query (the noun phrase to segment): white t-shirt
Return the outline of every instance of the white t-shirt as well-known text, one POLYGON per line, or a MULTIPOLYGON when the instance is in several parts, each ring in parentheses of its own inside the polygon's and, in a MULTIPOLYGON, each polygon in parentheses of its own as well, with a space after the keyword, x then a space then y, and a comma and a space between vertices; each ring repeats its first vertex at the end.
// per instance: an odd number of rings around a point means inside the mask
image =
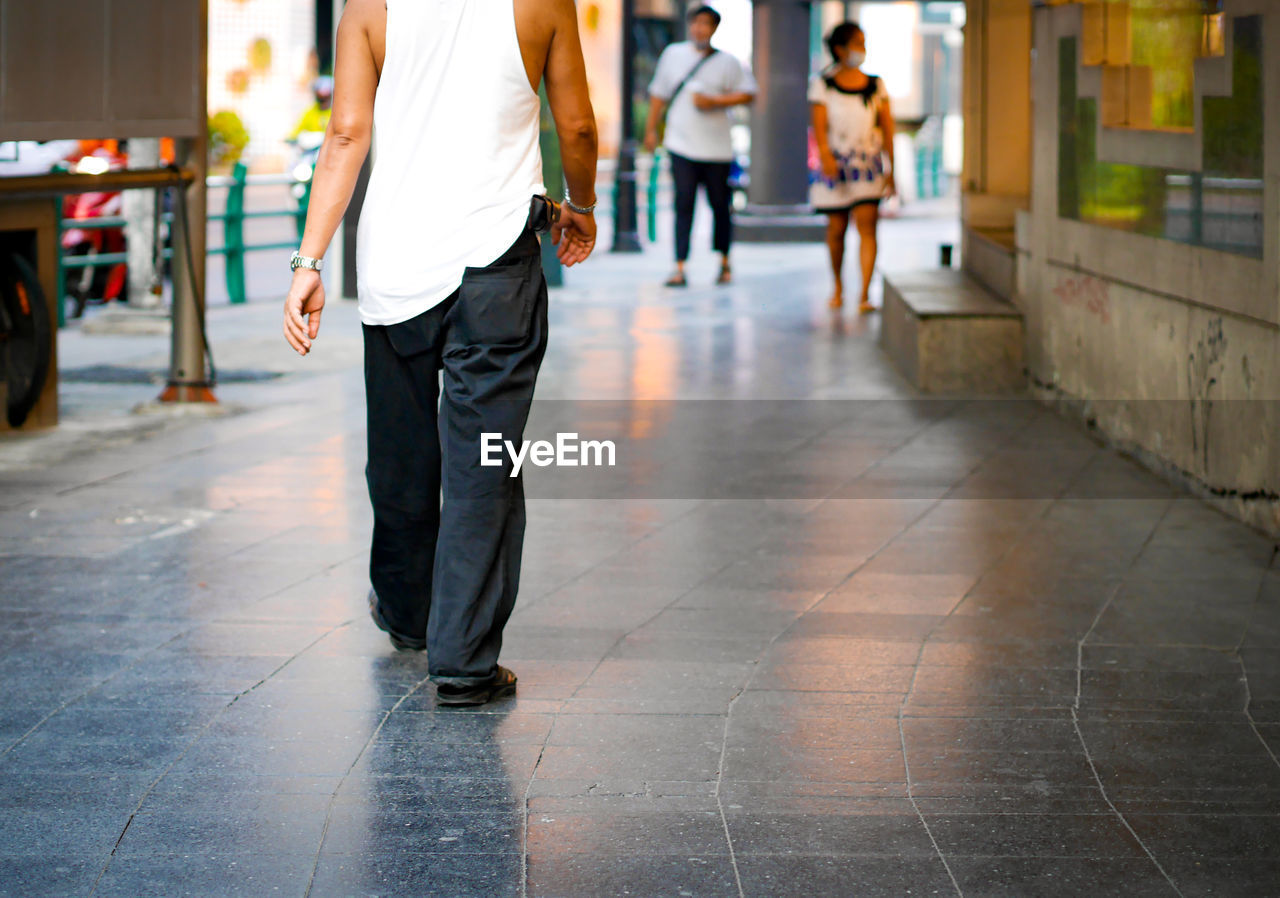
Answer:
MULTIPOLYGON (((731 161, 733 156, 728 109, 699 110, 693 102, 694 95, 699 93, 715 96, 737 93, 756 93, 757 87, 752 75, 735 56, 718 50, 705 61, 676 97, 667 114, 664 143, 669 151, 693 160, 722 162, 731 161)), ((704 56, 694 43, 686 41, 671 44, 661 53, 648 94, 665 101, 669 100, 676 89, 704 56)))

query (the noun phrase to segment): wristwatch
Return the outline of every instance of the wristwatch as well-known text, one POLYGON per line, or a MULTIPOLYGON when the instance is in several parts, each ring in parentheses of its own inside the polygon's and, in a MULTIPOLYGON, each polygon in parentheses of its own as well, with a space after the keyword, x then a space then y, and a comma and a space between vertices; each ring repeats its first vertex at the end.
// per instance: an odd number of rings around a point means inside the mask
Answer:
POLYGON ((322 267, 322 259, 313 258, 304 256, 299 252, 295 251, 292 256, 290 262, 291 271, 295 271, 299 268, 307 268, 319 272, 322 267))

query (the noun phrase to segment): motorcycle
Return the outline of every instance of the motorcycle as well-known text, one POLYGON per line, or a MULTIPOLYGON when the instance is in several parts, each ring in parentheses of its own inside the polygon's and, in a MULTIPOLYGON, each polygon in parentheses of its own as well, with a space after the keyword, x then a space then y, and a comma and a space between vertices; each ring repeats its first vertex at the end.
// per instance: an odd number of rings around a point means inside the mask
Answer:
MULTIPOLYGON (((128 270, 124 262, 104 265, 86 264, 77 272, 68 274, 66 291, 73 304, 71 317, 80 318, 89 302, 127 301, 128 270)), ((64 258, 83 257, 90 259, 97 256, 123 253, 127 250, 123 227, 70 227, 63 231, 61 243, 64 258)), ((63 203, 63 219, 88 222, 100 219, 119 217, 123 212, 123 195, 119 192, 91 192, 64 197, 63 203)), ((125 168, 125 157, 101 149, 76 161, 71 168, 78 173, 100 174, 125 168)))

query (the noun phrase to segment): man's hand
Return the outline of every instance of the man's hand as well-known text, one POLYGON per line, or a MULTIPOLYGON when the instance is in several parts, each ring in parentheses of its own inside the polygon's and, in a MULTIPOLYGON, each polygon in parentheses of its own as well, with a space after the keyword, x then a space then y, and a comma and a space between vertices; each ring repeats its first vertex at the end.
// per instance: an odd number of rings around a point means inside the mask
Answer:
POLYGON ((723 104, 720 98, 701 93, 694 93, 692 99, 697 109, 704 111, 708 111, 720 108, 723 104))
POLYGON ((566 205, 562 205, 559 219, 552 225, 551 234, 552 244, 558 247, 557 257, 565 267, 570 267, 587 259, 593 251, 596 239, 596 222, 594 216, 590 214, 584 215, 574 212, 566 205))
POLYGON ((643 151, 652 155, 656 150, 660 143, 659 135, 656 129, 651 129, 646 131, 643 144, 643 151))
POLYGON ((319 272, 304 268, 300 268, 295 271, 290 289, 284 305, 283 330, 286 341, 302 356, 308 354, 319 332, 321 315, 325 300, 323 284, 319 272))

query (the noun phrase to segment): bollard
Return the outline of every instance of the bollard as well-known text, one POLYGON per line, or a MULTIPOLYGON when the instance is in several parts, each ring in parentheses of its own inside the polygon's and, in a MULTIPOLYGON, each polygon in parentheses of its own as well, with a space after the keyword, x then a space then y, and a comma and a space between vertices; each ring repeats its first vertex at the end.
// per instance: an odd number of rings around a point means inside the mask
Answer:
POLYGON ((225 279, 231 304, 242 304, 246 301, 244 223, 244 199, 247 176, 247 168, 243 162, 236 162, 232 170, 233 183, 228 189, 224 227, 225 279))
POLYGON ((940 265, 944 268, 952 268, 953 245, 949 244, 940 244, 940 265))
POLYGON ((650 243, 656 243, 658 238, 657 225, 657 206, 659 177, 661 169, 661 158, 656 151, 651 156, 647 192, 646 220, 647 224, 647 235, 650 243))

